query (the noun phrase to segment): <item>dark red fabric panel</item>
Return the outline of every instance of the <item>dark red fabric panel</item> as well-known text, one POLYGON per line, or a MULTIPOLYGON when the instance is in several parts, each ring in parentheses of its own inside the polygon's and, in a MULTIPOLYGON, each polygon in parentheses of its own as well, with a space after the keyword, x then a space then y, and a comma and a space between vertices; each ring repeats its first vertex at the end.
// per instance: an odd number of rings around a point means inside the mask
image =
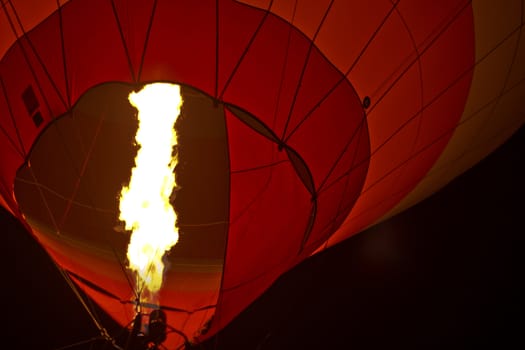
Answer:
MULTIPOLYGON (((319 242, 316 242, 315 239, 311 239, 311 245, 313 248, 317 248, 319 243, 329 238, 337 230, 347 217, 349 213, 353 208, 361 193, 364 180, 361 174, 368 172, 368 162, 356 161, 348 174, 333 185, 326 188, 328 190, 340 181, 344 183, 342 191, 333 221, 332 222, 328 221, 324 227, 320 225, 314 229, 319 233, 319 242), (347 198, 357 198, 353 201, 347 200, 347 198)), ((322 196, 324 192, 320 192, 320 196, 322 196)))
POLYGON ((292 256, 298 254, 311 210, 310 196, 288 159, 285 152, 278 152, 276 144, 248 127, 230 112, 226 112, 231 167, 230 188, 230 225, 222 289, 230 289, 238 286, 266 273, 292 256))
POLYGON ((16 131, 13 119, 15 118, 11 113, 11 102, 8 100, 9 96, 4 88, 3 77, 0 83, 0 138, 6 138, 6 143, 10 143, 12 148, 18 153, 23 154, 23 150, 16 135, 16 131))
MULTIPOLYGON (((315 107, 322 101, 320 108, 325 110, 320 112, 316 109, 315 114, 327 115, 324 119, 325 129, 329 123, 334 127, 345 128, 347 125, 341 125, 339 121, 347 118, 348 123, 354 122, 354 116, 348 113, 358 113, 361 111, 360 100, 350 84, 346 80, 333 91, 332 90, 342 79, 341 73, 327 61, 325 57, 314 47, 307 59, 307 63, 302 80, 299 81, 300 87, 297 92, 297 97, 291 113, 285 138, 289 139, 294 131, 299 128, 304 128, 305 118, 312 119, 317 119, 310 114, 315 107), (330 93, 330 99, 324 100, 330 93)), ((323 136, 319 135, 317 139, 322 144, 323 136)))
POLYGON ((0 150, 1 154, 0 171, 0 193, 5 201, 2 205, 8 205, 11 212, 18 212, 15 200, 13 196, 12 189, 17 168, 24 160, 24 154, 23 147, 20 143, 20 140, 17 136, 14 121, 14 116, 11 115, 10 106, 10 101, 6 100, 7 92, 3 88, 3 84, 0 84, 0 150))
MULTIPOLYGON (((351 177, 353 186, 360 181, 362 184, 356 187, 361 188, 366 176, 368 169, 370 157, 370 143, 368 129, 365 124, 365 120, 361 120, 361 122, 356 126, 348 144, 345 147, 341 158, 329 173, 328 175, 319 186, 318 191, 321 193, 331 186, 340 181, 347 181, 348 177, 351 177), (364 171, 365 175, 360 174, 364 171)), ((365 118, 364 114, 361 118, 365 118)))
POLYGON ((215 45, 216 37, 215 33, 216 23, 215 1, 207 0, 205 1, 159 1, 157 7, 147 46, 142 73, 140 80, 145 81, 172 81, 192 86, 213 96, 215 83, 216 50, 215 45))
MULTIPOLYGON (((290 137, 288 144, 301 155, 313 175, 314 183, 317 189, 323 182, 341 174, 341 169, 334 173, 335 169, 339 163, 349 166, 356 151, 358 137, 368 138, 366 122, 360 100, 349 84, 343 83, 338 86, 304 121, 297 130, 290 137)), ((323 69, 317 74, 322 75, 323 69)))
MULTIPOLYGON (((308 249, 315 249, 339 228, 350 212, 361 193, 362 189, 368 169, 368 160, 369 156, 368 139, 362 138, 360 145, 348 152, 351 156, 350 159, 343 159, 340 164, 341 169, 336 168, 337 172, 333 172, 338 176, 331 176, 326 184, 318 193, 316 219, 309 239, 307 245, 308 249), (342 172, 343 168, 347 170, 342 172)), ((362 131, 363 135, 367 132, 362 131)))
MULTIPOLYGON (((350 198, 343 198, 342 195, 346 193, 344 186, 348 184, 344 181, 340 181, 318 195, 317 200, 317 208, 314 222, 311 233, 305 246, 309 249, 315 249, 334 232, 342 223, 342 217, 337 215, 342 203, 347 208, 346 212, 348 214, 351 204, 355 203, 357 196, 350 198), (326 230, 329 226, 333 231, 326 230)), ((354 195, 359 192, 354 190, 354 195)))
POLYGON ((446 0, 431 2, 426 2, 418 0, 402 0, 397 5, 398 15, 404 21, 414 40, 417 46, 421 49, 429 45, 439 33, 456 14, 464 8, 470 9, 469 0, 446 0))
MULTIPOLYGON (((264 11, 254 9, 234 1, 219 1, 218 49, 218 65, 218 97, 222 99, 225 91, 229 87, 226 85, 232 74, 236 74, 235 69, 242 57, 252 38, 256 32, 259 25, 264 18, 264 11)), ((240 101, 231 101, 225 98, 224 100, 244 108, 240 101)), ((252 91, 252 87, 245 86, 248 91, 252 91)), ((251 82, 255 85, 257 81, 251 82)))
MULTIPOLYGON (((230 102, 248 110, 273 129, 277 136, 281 137, 289 114, 292 102, 300 81, 301 72, 308 52, 309 43, 304 36, 281 19, 270 14, 263 23, 254 40, 251 44, 247 53, 242 59, 223 96, 224 100, 230 102)), ((239 9, 239 15, 245 12, 260 11, 245 7, 239 9)), ((328 63, 324 60, 325 69, 331 69, 328 63)), ((315 73, 320 74, 325 71, 315 73)))
POLYGON ((155 1, 131 0, 112 0, 111 2, 115 5, 116 19, 120 25, 122 31, 122 35, 125 43, 131 67, 130 68, 135 78, 138 79, 143 53, 147 43, 148 33, 148 28, 152 19, 158 20, 157 15, 153 13, 155 1))
MULTIPOLYGON (((313 228, 309 238, 309 242, 320 242, 323 236, 329 235, 334 232, 323 232, 322 228, 335 219, 340 205, 344 207, 347 213, 355 202, 364 182, 368 168, 369 148, 367 127, 360 101, 349 84, 340 84, 329 96, 305 121, 290 138, 289 145, 301 155, 312 173, 315 186, 317 190, 327 182, 333 185, 317 195, 317 211, 313 228), (345 174, 350 169, 357 167, 356 159, 365 163, 352 172, 352 183, 336 180, 345 174), (350 193, 354 195, 343 198, 344 195, 350 193), (345 189, 348 185, 351 189, 345 189)), ((342 221, 338 220, 334 227, 338 228, 342 221)))
POLYGON ((269 15, 258 33, 249 50, 242 60, 223 97, 225 101, 231 102, 243 108, 248 110, 259 118, 267 125, 274 130, 278 137, 281 137, 282 133, 294 94, 298 84, 302 66, 304 62, 308 44, 304 37, 298 35, 297 31, 292 29, 288 24, 273 15, 269 15))
POLYGON ((40 111, 51 120, 55 116, 63 114, 67 109, 66 85, 62 57, 62 49, 60 35, 60 30, 58 16, 55 15, 50 17, 39 25, 38 30, 34 30, 28 33, 28 40, 23 39, 19 42, 23 43, 25 55, 34 75, 34 89, 38 91, 42 96, 40 111))
POLYGON ((11 122, 11 111, 15 125, 12 136, 22 142, 21 148, 26 153, 29 151, 34 140, 40 131, 40 128, 35 125, 32 118, 35 111, 40 111, 43 119, 41 127, 44 127, 51 117, 47 108, 42 108, 45 104, 42 94, 35 81, 33 75, 25 57, 21 45, 17 42, 3 58, 0 68, 0 75, 2 79, 5 94, 9 104, 9 108, 6 103, 0 107, 4 108, 2 114, 3 123, 7 124, 11 122), (36 110, 31 112, 26 108, 23 98, 24 91, 29 88, 32 90, 38 102, 38 106, 36 110))
MULTIPOLYGON (((71 99, 74 102, 91 87, 106 81, 120 81, 127 82, 131 81, 131 74, 115 16, 110 2, 103 0, 94 0, 87 2, 73 1, 64 6, 62 11, 66 61, 71 99), (83 25, 79 25, 79 21, 83 21, 83 25)), ((59 52, 56 57, 60 57, 59 52)))

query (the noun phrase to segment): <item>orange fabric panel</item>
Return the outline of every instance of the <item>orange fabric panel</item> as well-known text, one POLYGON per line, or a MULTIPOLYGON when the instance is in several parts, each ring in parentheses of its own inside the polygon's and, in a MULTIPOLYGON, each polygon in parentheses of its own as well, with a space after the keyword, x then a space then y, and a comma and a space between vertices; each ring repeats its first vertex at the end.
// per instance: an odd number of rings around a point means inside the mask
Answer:
MULTIPOLYGON (((353 210, 341 228, 330 240, 330 244, 334 244, 354 233, 359 232, 375 222, 391 209, 408 193, 412 190, 432 165, 446 145, 462 113, 464 104, 469 90, 472 77, 473 51, 472 13, 470 7, 463 5, 459 10, 457 17, 450 19, 446 26, 438 27, 442 31, 434 33, 434 41, 425 42, 425 48, 416 50, 419 56, 415 58, 410 38, 406 39, 405 56, 412 59, 406 62, 400 54, 398 67, 408 67, 394 72, 401 75, 390 76, 385 72, 382 76, 387 76, 386 87, 378 88, 381 92, 379 101, 375 102, 372 96, 372 106, 368 112, 368 118, 371 146, 371 157, 369 170, 363 191, 353 210), (410 176, 403 175, 410 168, 410 176)), ((367 60, 365 52, 361 65, 356 65, 356 71, 371 72, 379 63, 380 57, 386 57, 393 48, 386 44, 378 46, 378 52, 375 59, 367 60)), ((369 84, 364 75, 360 76, 350 72, 349 77, 356 85, 357 91, 362 84, 369 84)), ((397 27, 391 24, 392 31, 389 35, 396 32, 406 32, 406 28, 398 22, 397 27)), ((437 23, 441 23, 447 13, 433 13, 441 18, 437 23)))
POLYGON ((416 203, 444 186, 454 178, 469 168, 498 146, 504 140, 500 135, 509 135, 523 124, 523 110, 519 101, 524 96, 519 87, 525 77, 525 37, 520 34, 522 12, 525 8, 520 0, 507 1, 506 6, 493 2, 481 1, 472 3, 474 21, 475 51, 475 62, 471 86, 463 114, 450 141, 440 157, 424 179, 388 216, 394 215, 416 203), (514 98, 507 98, 508 94, 514 98))

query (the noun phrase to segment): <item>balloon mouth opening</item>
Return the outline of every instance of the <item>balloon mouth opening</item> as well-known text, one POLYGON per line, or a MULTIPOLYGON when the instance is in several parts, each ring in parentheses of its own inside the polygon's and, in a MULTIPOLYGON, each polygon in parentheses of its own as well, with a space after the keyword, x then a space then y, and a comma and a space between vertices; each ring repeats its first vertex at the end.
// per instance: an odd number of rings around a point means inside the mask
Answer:
MULTIPOLYGON (((127 98, 130 92, 139 89, 135 85, 113 82, 99 85, 87 91, 67 114, 58 117, 43 130, 34 144, 27 160, 17 172, 14 191, 22 215, 39 241, 57 263, 92 297, 103 306, 116 297, 130 310, 118 322, 125 325, 136 308, 134 296, 122 267, 127 265, 126 252, 130 237, 119 218, 119 194, 123 184, 128 183, 136 152, 135 135, 138 125, 136 111, 129 103, 127 98)), ((163 290, 159 294, 159 305, 190 311, 200 302, 207 319, 213 314, 222 275, 228 226, 229 184, 229 163, 225 121, 222 105, 209 96, 189 86, 181 86, 181 93, 185 102, 176 125, 178 136, 178 164, 174 170, 177 174, 177 195, 170 198, 170 204, 178 211, 179 241, 163 258, 165 266, 163 290), (191 292, 198 287, 202 292, 199 301, 192 300, 191 292)))
MULTIPOLYGON (((29 224, 43 234, 58 235, 98 248, 109 249, 110 244, 119 251, 125 246, 125 235, 121 222, 118 218, 118 196, 122 185, 128 181, 137 147, 134 137, 137 128, 136 109, 129 105, 127 95, 138 88, 134 85, 114 82, 99 85, 87 91, 68 113, 57 118, 44 129, 33 146, 25 164, 18 170, 14 188, 15 195, 22 213, 29 224)), ((169 201, 180 214, 181 235, 185 238, 173 250, 172 255, 198 259, 223 260, 228 218, 228 153, 223 110, 216 100, 196 89, 182 85, 181 92, 185 102, 176 126, 179 134, 179 162, 175 170, 179 180, 177 194, 169 201)))

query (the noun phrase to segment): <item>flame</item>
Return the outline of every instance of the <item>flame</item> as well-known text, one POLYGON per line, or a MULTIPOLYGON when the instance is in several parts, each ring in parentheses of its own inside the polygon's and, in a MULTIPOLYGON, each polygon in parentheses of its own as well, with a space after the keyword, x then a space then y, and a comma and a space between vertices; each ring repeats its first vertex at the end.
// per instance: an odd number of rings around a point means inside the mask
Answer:
POLYGON ((120 198, 120 214, 119 219, 125 223, 125 230, 132 231, 127 253, 130 269, 136 273, 139 285, 144 287, 149 294, 154 294, 161 289, 164 268, 163 257, 178 241, 177 215, 170 203, 170 197, 176 185, 174 170, 177 163, 176 149, 177 135, 174 127, 182 105, 182 99, 179 85, 164 83, 147 84, 138 92, 130 92, 129 97, 130 104, 137 108, 139 124, 135 139, 139 147, 135 159, 135 166, 132 170, 129 185, 122 188, 120 198))

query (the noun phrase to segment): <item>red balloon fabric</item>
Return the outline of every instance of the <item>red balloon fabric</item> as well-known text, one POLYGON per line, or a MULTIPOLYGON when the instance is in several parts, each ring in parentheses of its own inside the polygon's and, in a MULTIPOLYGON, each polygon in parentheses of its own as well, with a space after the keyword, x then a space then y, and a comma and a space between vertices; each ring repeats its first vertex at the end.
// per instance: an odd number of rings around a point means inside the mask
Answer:
POLYGON ((117 196, 133 165, 135 112, 126 102, 127 94, 152 81, 180 83, 184 100, 182 119, 179 123, 181 165, 175 169, 183 184, 172 204, 180 212, 181 242, 166 258, 168 269, 158 302, 167 315, 170 332, 164 344, 169 348, 203 340, 221 330, 269 287, 282 274, 305 259, 422 200, 488 154, 523 124, 525 117, 521 101, 525 96, 522 24, 523 2, 511 1, 494 5, 451 0, 432 3, 417 1, 316 1, 220 0, 190 1, 94 0, 46 1, 13 0, 2 3, 0 22, 0 203, 23 223, 71 280, 122 325, 129 325, 135 316, 136 298, 123 265, 128 236, 119 225, 117 196))

